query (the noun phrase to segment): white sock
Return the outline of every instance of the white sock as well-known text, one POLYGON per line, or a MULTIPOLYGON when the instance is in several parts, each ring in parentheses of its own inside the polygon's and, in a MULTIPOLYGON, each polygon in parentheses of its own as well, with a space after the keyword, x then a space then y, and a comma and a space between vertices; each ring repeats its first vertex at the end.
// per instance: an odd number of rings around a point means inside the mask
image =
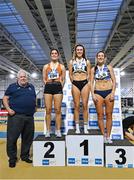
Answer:
POLYGON ((84 122, 84 133, 88 133, 88 128, 87 123, 84 122))
POLYGON ((79 130, 79 123, 76 123, 76 130, 79 130))
POLYGON ((87 130, 88 128, 86 121, 85 123, 84 121, 84 130, 87 130))

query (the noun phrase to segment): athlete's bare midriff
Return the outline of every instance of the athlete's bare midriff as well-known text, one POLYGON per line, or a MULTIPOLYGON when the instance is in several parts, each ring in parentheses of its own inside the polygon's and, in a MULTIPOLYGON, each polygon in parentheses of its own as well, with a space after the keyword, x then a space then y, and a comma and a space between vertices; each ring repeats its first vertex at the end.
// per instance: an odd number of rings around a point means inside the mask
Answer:
POLYGON ((81 81, 87 79, 87 74, 82 72, 80 73, 73 73, 73 80, 77 81, 81 81))
POLYGON ((96 80, 95 83, 95 90, 107 90, 112 89, 112 87, 113 85, 111 80, 96 80))

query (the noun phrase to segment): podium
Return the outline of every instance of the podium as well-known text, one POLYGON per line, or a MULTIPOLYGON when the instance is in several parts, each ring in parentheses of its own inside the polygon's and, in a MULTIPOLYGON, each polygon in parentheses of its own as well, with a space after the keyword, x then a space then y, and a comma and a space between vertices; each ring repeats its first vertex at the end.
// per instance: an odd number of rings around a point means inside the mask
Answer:
POLYGON ((103 166, 104 164, 104 148, 103 137, 98 129, 94 129, 96 130, 89 130, 89 132, 88 134, 80 133, 82 134, 77 134, 76 135, 75 130, 69 130, 67 135, 66 138, 67 157, 67 166, 103 166))
POLYGON ((134 144, 130 143, 129 141, 125 139, 126 140, 114 140, 112 144, 106 144, 105 147, 105 166, 111 168, 113 167, 118 168, 134 168, 134 144))
POLYGON ((65 166, 65 136, 64 136, 60 138, 55 137, 55 135, 53 135, 49 138, 45 138, 45 135, 39 135, 34 139, 33 144, 33 166, 65 166))

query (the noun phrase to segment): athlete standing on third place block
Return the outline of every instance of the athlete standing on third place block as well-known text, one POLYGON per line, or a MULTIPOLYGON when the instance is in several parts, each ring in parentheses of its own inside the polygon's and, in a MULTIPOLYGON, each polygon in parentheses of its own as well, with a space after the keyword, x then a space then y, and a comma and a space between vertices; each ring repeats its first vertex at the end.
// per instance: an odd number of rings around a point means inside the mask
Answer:
POLYGON ((112 115, 114 103, 114 93, 115 95, 116 82, 114 72, 112 66, 106 64, 106 56, 104 52, 103 51, 99 51, 96 56, 96 66, 92 68, 91 73, 91 89, 93 100, 95 104, 96 109, 98 118, 98 124, 102 134, 104 135, 104 143, 112 143, 112 141, 110 138, 111 131, 112 127, 112 115), (105 105, 106 123, 106 131, 105 133, 104 120, 104 107, 105 105))

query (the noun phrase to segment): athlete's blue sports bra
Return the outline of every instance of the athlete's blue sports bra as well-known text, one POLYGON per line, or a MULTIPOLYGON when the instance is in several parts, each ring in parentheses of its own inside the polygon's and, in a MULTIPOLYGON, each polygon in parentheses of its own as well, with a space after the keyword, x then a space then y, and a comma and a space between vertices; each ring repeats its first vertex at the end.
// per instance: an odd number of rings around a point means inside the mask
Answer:
POLYGON ((103 64, 105 65, 101 68, 100 69, 98 65, 95 69, 95 70, 94 77, 95 75, 95 80, 110 80, 111 78, 110 72, 106 64, 103 64))
POLYGON ((72 68, 72 72, 75 73, 79 73, 83 72, 86 73, 87 71, 87 63, 85 59, 83 57, 79 62, 76 60, 74 60, 72 65, 73 67, 72 68))

